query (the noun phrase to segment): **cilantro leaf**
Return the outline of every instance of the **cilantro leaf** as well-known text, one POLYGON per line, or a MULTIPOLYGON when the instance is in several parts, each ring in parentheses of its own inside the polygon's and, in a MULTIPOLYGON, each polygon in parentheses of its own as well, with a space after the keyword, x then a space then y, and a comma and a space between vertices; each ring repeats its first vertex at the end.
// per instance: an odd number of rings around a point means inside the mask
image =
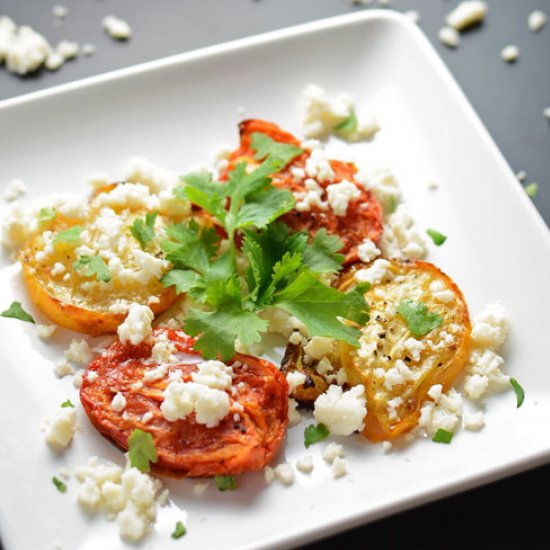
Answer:
POLYGON ((181 521, 177 521, 176 524, 175 528, 172 534, 171 535, 172 538, 176 540, 182 537, 186 534, 186 529, 184 525, 181 521))
POLYGON ((311 445, 321 441, 327 438, 330 432, 327 426, 322 423, 316 425, 312 424, 308 426, 304 429, 304 444, 306 448, 309 448, 311 445))
POLYGON ((190 310, 189 315, 184 324, 184 329, 189 335, 194 336, 200 335, 194 346, 197 350, 201 351, 205 359, 217 359, 218 353, 225 362, 235 355, 234 343, 237 336, 243 344, 248 345, 261 341, 260 332, 266 330, 268 325, 267 321, 259 318, 255 313, 244 310, 241 305, 230 301, 223 301, 215 311, 209 312, 194 309, 190 310))
POLYGON ((336 253, 342 248, 344 243, 335 235, 329 235, 324 227, 315 234, 315 235, 310 245, 305 248, 303 252, 303 257, 305 264, 309 267, 312 272, 321 273, 334 273, 340 269, 346 256, 336 253))
POLYGON ((202 208, 215 217, 223 224, 226 216, 225 205, 227 190, 226 186, 212 180, 212 175, 209 173, 191 173, 181 177, 185 185, 174 189, 174 195, 183 200, 188 200, 192 203, 202 208))
POLYGON ((284 189, 277 189, 273 187, 259 190, 249 195, 246 203, 239 210, 235 218, 235 228, 244 228, 252 225, 258 228, 262 228, 292 209, 295 205, 295 201, 294 196, 291 191, 284 189))
POLYGON ((345 294, 318 281, 311 272, 304 270, 298 276, 290 285, 274 296, 273 305, 281 308, 298 318, 306 327, 311 336, 322 336, 335 338, 346 342, 353 346, 358 346, 359 330, 353 326, 339 322, 338 317, 363 325, 369 318, 368 313, 368 307, 362 295, 356 292, 345 294))
POLYGON ((271 286, 274 292, 289 280, 288 279, 297 273, 303 267, 303 259, 301 254, 286 252, 283 256, 273 267, 270 287, 271 286))
POLYGON ((226 184, 231 201, 230 208, 226 222, 226 230, 230 233, 239 227, 239 212, 249 196, 254 194, 263 189, 270 188, 279 193, 287 194, 288 190, 277 189, 270 187, 271 180, 270 176, 283 168, 282 162, 276 158, 269 157, 263 163, 250 173, 245 170, 247 166, 245 162, 239 163, 229 175, 228 183, 226 184))
POLYGON ((77 261, 73 262, 73 267, 76 271, 85 268, 83 274, 87 277, 95 276, 97 280, 106 283, 111 282, 111 276, 107 265, 101 257, 97 256, 90 256, 84 255, 79 257, 77 261))
MULTIPOLYGON (((243 251, 247 241, 253 240, 257 243, 266 259, 266 265, 272 267, 282 258, 285 253, 302 253, 307 245, 308 234, 299 232, 292 233, 288 226, 279 222, 273 222, 259 232, 244 231, 245 237, 243 244, 243 251)), ((252 257, 247 258, 252 262, 252 257)))
POLYGON ((13 318, 21 320, 26 322, 35 323, 33 317, 24 310, 20 302, 14 300, 8 309, 0 313, 0 316, 8 318, 13 318))
POLYGON ((521 407, 524 401, 525 397, 525 392, 523 388, 515 378, 510 378, 510 383, 514 390, 516 394, 517 404, 517 408, 521 407))
POLYGON ((134 429, 131 434, 128 440, 129 454, 130 463, 132 467, 135 467, 141 471, 147 473, 150 471, 150 463, 156 463, 158 458, 152 435, 149 433, 138 429, 134 429))
POLYGON ((220 239, 214 228, 210 228, 200 227, 196 221, 192 220, 188 223, 184 222, 166 227, 166 233, 173 241, 161 241, 161 247, 167 260, 171 262, 177 269, 192 270, 204 276, 209 272, 210 266, 210 260, 216 252, 220 239))
POLYGON ((77 225, 62 231, 57 234, 53 241, 55 243, 73 243, 78 241, 83 230, 84 229, 80 226, 77 225))
POLYGON ((432 441, 438 443, 450 444, 454 435, 453 432, 448 431, 440 427, 432 438, 432 441))
POLYGON ((222 475, 218 476, 214 476, 214 481, 217 489, 222 492, 228 490, 232 491, 237 489, 237 485, 236 480, 234 476, 228 475, 222 475))
POLYGON ((200 276, 195 272, 191 270, 173 269, 165 274, 161 279, 161 283, 166 287, 175 286, 177 294, 188 292, 193 288, 200 284, 200 276))
POLYGON ((154 229, 154 225, 159 211, 146 214, 145 219, 139 218, 135 219, 130 229, 132 234, 136 240, 138 240, 143 250, 145 250, 148 243, 154 240, 155 236, 154 229))
POLYGON ((421 303, 416 303, 410 300, 405 300, 399 304, 396 310, 403 318, 406 322, 411 333, 416 337, 423 337, 443 323, 442 317, 436 313, 430 312, 425 304, 421 303))
POLYGON ((441 246, 446 240, 447 238, 448 237, 436 230, 430 228, 425 231, 432 240, 436 246, 441 246))
POLYGON ((69 400, 71 399, 67 399, 67 400, 63 402, 60 406, 62 408, 75 408, 75 405, 69 400))
POLYGON ((56 212, 54 208, 52 207, 44 207, 40 209, 38 216, 38 223, 41 225, 49 222, 56 218, 56 212))
POLYGON ((340 134, 344 136, 344 137, 349 135, 356 131, 358 124, 358 120, 355 111, 351 108, 350 114, 340 123, 335 127, 335 131, 340 134))
POLYGON ((60 493, 65 493, 67 490, 67 485, 59 479, 56 476, 52 477, 52 482, 57 489, 60 493))
POLYGON ((304 150, 294 145, 286 143, 282 143, 274 140, 265 134, 256 132, 251 135, 251 148, 256 151, 254 159, 259 160, 269 157, 278 159, 285 165, 304 152, 304 150))
POLYGON ((288 283, 292 275, 298 272, 303 266, 302 256, 300 252, 306 245, 307 236, 297 233, 290 235, 288 227, 281 224, 272 224, 258 233, 250 232, 245 232, 245 237, 242 244, 242 249, 249 261, 250 266, 247 278, 250 293, 249 298, 254 303, 256 308, 261 308, 271 303, 274 292, 282 287, 283 283, 288 283))

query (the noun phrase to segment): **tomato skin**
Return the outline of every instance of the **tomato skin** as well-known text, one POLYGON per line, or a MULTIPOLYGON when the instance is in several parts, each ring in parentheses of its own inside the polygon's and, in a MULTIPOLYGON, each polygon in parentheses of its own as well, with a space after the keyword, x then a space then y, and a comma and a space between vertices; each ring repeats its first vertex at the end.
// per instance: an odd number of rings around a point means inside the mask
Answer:
MULTIPOLYGON (((360 197, 349 202, 346 216, 336 216, 331 209, 323 210, 313 205, 309 211, 301 212, 295 209, 282 216, 280 220, 296 231, 305 231, 312 235, 324 227, 328 233, 338 235, 344 244, 341 251, 345 256, 345 264, 349 265, 359 260, 357 247, 367 238, 377 243, 382 235, 382 207, 371 192, 355 181, 357 169, 352 163, 331 160, 330 163, 335 176, 332 181, 317 181, 318 185, 324 189, 331 184, 347 180, 356 184, 360 192, 360 197)), ((252 134, 257 132, 265 134, 277 142, 300 146, 300 142, 291 134, 283 130, 273 123, 256 119, 244 120, 240 125, 240 147, 230 155, 228 168, 222 175, 222 179, 227 178, 228 172, 232 170, 238 162, 244 161, 250 164, 260 164, 254 157, 255 153, 251 146, 252 134)), ((304 181, 296 181, 291 174, 290 167, 304 168, 311 151, 306 150, 279 173, 273 175, 272 184, 276 187, 290 189, 298 199, 305 191, 304 181)))
MULTIPOLYGON (((274 457, 284 438, 288 421, 288 386, 285 378, 273 364, 258 358, 238 354, 228 364, 233 366, 233 392, 229 391, 231 410, 218 426, 208 428, 196 422, 193 413, 182 419, 170 422, 164 418, 160 409, 163 399, 162 393, 168 384, 168 376, 160 380, 144 383, 140 389, 134 384, 143 380, 144 370, 156 367, 154 363, 143 364, 151 352, 151 343, 145 343, 135 346, 116 342, 90 364, 84 376, 80 392, 81 401, 89 418, 99 432, 124 450, 128 449, 128 439, 134 429, 138 428, 151 433, 158 453, 158 462, 153 466, 154 470, 177 477, 201 477, 219 475, 232 475, 263 468, 274 457), (115 412, 109 407, 116 392, 122 392, 127 403, 123 411, 115 412), (234 402, 239 402, 243 408, 235 418, 234 402), (88 372, 96 372, 98 376, 94 383, 88 380, 88 372), (145 424, 142 419, 143 414, 152 412, 152 419, 145 424)), ((181 356, 181 363, 169 366, 169 373, 179 372, 184 382, 191 381, 191 375, 203 359, 193 348, 194 340, 180 331, 157 329, 155 335, 166 332, 181 356)))

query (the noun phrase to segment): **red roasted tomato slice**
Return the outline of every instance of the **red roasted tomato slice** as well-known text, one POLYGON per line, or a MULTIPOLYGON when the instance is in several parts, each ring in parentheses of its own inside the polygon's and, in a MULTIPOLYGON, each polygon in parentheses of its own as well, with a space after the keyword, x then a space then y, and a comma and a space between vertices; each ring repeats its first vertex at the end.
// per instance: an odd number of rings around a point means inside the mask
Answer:
MULTIPOLYGON (((306 211, 292 210, 279 219, 295 230, 303 230, 313 235, 323 227, 328 233, 338 235, 344 244, 341 252, 346 256, 345 263, 350 264, 358 261, 357 246, 367 238, 377 243, 382 234, 382 207, 371 192, 355 181, 356 168, 354 164, 333 160, 329 162, 335 176, 329 181, 315 181, 324 191, 329 185, 347 180, 356 184, 360 194, 349 202, 346 215, 338 216, 329 208, 324 210, 315 205, 306 211)), ((254 157, 255 152, 251 147, 252 134, 257 132, 265 134, 275 141, 300 146, 300 142, 291 134, 284 131, 275 124, 263 120, 252 119, 241 122, 240 127, 240 147, 230 155, 228 170, 232 170, 238 162, 244 161, 250 164, 260 164, 254 157)), ((296 158, 280 172, 273 176, 273 185, 290 189, 298 200, 306 193, 305 179, 296 181, 291 172, 291 168, 304 168, 311 153, 308 149, 303 154, 296 158)), ((326 200, 326 190, 322 200, 326 200)))
POLYGON ((274 457, 285 435, 288 419, 288 386, 285 378, 272 363, 258 358, 238 354, 227 364, 233 368, 232 386, 226 392, 230 400, 230 412, 215 426, 210 428, 196 421, 195 411, 182 419, 168 421, 162 414, 163 392, 174 375, 181 374, 182 382, 190 382, 203 358, 193 349, 194 339, 181 332, 162 328, 154 331, 153 338, 165 333, 176 348, 175 361, 168 365, 166 375, 154 381, 144 381, 144 373, 159 366, 151 358, 152 342, 145 342, 136 346, 115 341, 106 351, 91 362, 86 371, 80 391, 81 402, 90 420, 101 434, 126 451, 129 437, 135 428, 151 433, 157 450, 158 462, 152 466, 155 470, 179 477, 184 476, 197 477, 234 474, 263 468, 274 457), (118 391, 125 397, 126 405, 122 411, 111 410, 111 402, 118 391))

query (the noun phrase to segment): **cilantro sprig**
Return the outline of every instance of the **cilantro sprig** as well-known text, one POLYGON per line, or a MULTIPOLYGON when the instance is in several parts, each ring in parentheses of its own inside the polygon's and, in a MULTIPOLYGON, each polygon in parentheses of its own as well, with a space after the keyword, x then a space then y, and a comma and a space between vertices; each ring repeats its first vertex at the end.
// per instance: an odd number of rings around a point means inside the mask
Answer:
POLYGON ((221 251, 219 233, 213 228, 201 227, 195 220, 166 227, 167 239, 161 242, 161 248, 173 267, 161 280, 166 287, 175 286, 178 292, 186 292, 203 307, 189 310, 183 329, 190 335, 198 337, 194 347, 207 359, 220 357, 226 361, 234 355, 236 338, 246 346, 258 342, 269 323, 257 315, 264 309, 275 307, 282 309, 301 320, 312 335, 337 338, 357 347, 359 332, 356 326, 368 320, 368 308, 360 288, 345 294, 319 281, 320 275, 335 273, 341 269, 344 257, 339 251, 344 244, 336 237, 320 229, 310 243, 306 232, 292 232, 287 226, 275 220, 293 208, 295 201, 291 192, 271 185, 271 177, 303 152, 298 146, 276 142, 264 134, 252 134, 251 144, 256 153, 255 158, 264 161, 251 172, 245 163, 237 164, 225 183, 214 181, 209 173, 192 174, 182 177, 184 185, 175 191, 175 195, 201 207, 216 220, 227 235, 229 247, 221 251), (247 266, 245 273, 237 264, 237 241, 247 266))

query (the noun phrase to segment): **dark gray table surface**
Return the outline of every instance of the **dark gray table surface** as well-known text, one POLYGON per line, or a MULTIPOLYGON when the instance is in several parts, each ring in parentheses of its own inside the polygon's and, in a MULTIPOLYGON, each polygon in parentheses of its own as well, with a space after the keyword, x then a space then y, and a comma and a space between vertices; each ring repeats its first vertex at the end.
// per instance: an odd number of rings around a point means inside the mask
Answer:
MULTIPOLYGON (((368 8, 354 6, 344 0, 139 0, 0 0, 0 14, 10 15, 18 24, 30 24, 53 44, 62 39, 93 43, 98 47, 95 55, 70 61, 57 72, 44 71, 24 78, 16 77, 0 67, 0 100, 168 55, 312 20, 368 8), (128 42, 114 42, 101 29, 101 19, 110 12, 127 19, 135 33, 128 42), (69 16, 57 25, 51 9, 56 2, 70 8, 69 16)), ((527 16, 533 9, 542 9, 550 16, 550 0, 488 0, 489 14, 482 26, 464 33, 461 46, 456 50, 448 49, 437 41, 437 31, 443 24, 445 14, 457 4, 457 0, 392 0, 390 7, 402 11, 414 9, 420 12, 420 26, 432 41, 470 100, 513 169, 527 171, 527 182, 538 182, 540 194, 533 200, 546 222, 550 223, 550 125, 543 115, 543 109, 550 106, 550 21, 546 28, 535 34, 527 29, 527 16), (506 44, 516 44, 522 50, 519 60, 512 65, 500 60, 500 51, 506 44)), ((547 516, 544 496, 550 484, 550 465, 532 471, 361 527, 307 547, 311 550, 358 543, 370 548, 448 549, 510 547, 547 548, 547 516)), ((32 528, 21 518, 21 528, 32 528)))

